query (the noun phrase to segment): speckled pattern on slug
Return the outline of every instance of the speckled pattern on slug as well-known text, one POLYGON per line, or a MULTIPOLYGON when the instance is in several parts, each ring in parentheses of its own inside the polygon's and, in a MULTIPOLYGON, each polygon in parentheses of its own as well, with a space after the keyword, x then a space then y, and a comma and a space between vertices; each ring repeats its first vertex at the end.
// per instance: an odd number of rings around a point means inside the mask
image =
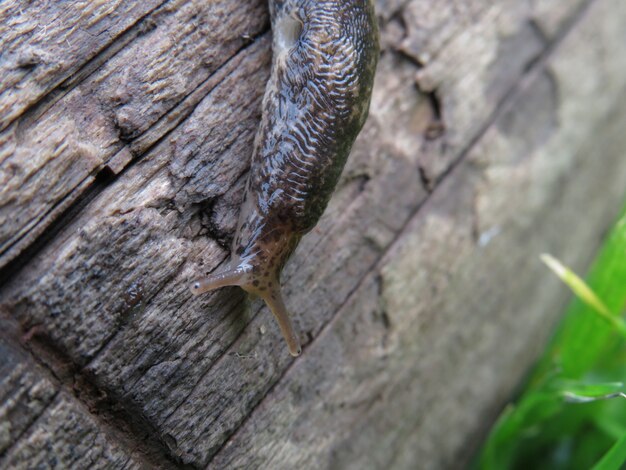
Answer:
POLYGON ((195 284, 192 290, 199 293, 226 285, 237 285, 264 298, 277 318, 293 354, 299 353, 299 346, 280 296, 279 276, 283 266, 302 236, 314 227, 325 209, 339 178, 353 143, 367 118, 376 65, 379 53, 378 33, 372 0, 270 0, 273 37, 272 71, 263 101, 262 120, 256 136, 249 178, 229 264, 208 278, 195 284))

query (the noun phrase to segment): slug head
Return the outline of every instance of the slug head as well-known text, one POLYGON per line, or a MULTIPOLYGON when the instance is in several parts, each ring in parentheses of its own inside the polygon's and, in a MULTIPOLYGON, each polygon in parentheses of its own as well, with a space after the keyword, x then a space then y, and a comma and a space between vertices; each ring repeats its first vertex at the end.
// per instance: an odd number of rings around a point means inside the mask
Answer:
POLYGON ((301 347, 282 297, 280 282, 280 273, 285 262, 295 248, 300 238, 298 235, 288 235, 282 231, 273 230, 271 236, 255 240, 252 246, 240 254, 235 254, 226 266, 215 273, 194 282, 191 287, 191 291, 195 296, 224 286, 238 286, 250 293, 262 298, 268 306, 276 319, 292 356, 299 356, 301 352, 301 347))

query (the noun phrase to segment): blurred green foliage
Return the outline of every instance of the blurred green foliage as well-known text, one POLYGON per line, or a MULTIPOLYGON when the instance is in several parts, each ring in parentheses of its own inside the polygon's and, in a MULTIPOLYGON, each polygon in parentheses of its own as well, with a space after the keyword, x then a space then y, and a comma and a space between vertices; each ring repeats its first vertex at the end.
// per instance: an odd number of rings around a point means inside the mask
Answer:
POLYGON ((626 307, 626 208, 608 235, 584 282, 552 256, 544 255, 542 259, 576 294, 552 340, 516 401, 505 409, 492 429, 473 467, 486 470, 523 469, 577 470, 582 469, 608 470, 626 468, 626 324, 622 318, 626 307))

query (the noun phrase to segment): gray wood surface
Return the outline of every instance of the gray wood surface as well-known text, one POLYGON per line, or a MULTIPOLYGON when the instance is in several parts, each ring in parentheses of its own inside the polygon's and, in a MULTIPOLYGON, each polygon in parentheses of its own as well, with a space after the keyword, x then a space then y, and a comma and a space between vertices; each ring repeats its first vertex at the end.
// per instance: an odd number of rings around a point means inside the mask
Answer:
POLYGON ((317 228, 305 237, 283 272, 284 293, 305 350, 300 358, 290 357, 268 309, 233 287, 195 298, 189 293, 190 280, 226 260, 245 181, 271 56, 268 15, 265 1, 28 2, 9 0, 0 5, 0 413, 0 468, 459 468, 465 464, 543 346, 567 298, 567 292, 538 261, 539 253, 550 252, 582 273, 623 201, 626 184, 626 54, 626 3, 620 0, 533 1, 378 0, 382 50, 370 115, 330 204, 317 228))

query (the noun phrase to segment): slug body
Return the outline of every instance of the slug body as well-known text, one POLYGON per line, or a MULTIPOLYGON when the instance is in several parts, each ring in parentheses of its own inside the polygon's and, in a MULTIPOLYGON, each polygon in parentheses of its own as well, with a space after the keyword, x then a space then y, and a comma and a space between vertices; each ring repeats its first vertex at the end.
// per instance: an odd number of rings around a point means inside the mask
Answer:
POLYGON ((256 135, 249 177, 230 259, 226 266, 209 276, 194 283, 192 293, 198 294, 224 286, 235 285, 263 298, 276 318, 292 355, 299 355, 301 349, 282 298, 280 287, 280 272, 302 236, 314 227, 325 209, 339 178, 353 143, 367 118, 375 69, 379 53, 378 34, 372 0, 269 0, 273 37, 273 55, 271 76, 263 99, 261 123, 256 135))

